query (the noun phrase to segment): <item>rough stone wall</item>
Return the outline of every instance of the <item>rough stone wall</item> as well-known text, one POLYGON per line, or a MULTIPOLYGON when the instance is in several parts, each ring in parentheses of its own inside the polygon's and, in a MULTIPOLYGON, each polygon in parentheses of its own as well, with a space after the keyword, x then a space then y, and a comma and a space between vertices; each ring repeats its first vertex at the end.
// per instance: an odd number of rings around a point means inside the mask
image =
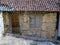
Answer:
POLYGON ((19 16, 19 20, 20 24, 19 22, 20 26, 20 30, 22 35, 28 35, 29 33, 28 34, 29 28, 29 15, 28 15, 25 13, 20 13, 19 16))
POLYGON ((45 15, 44 13, 42 25, 41 37, 46 38, 56 38, 57 36, 56 37, 57 32, 56 27, 57 17, 56 19, 57 13, 46 13, 45 15))
POLYGON ((9 13, 7 12, 3 12, 3 16, 4 24, 4 36, 8 31, 9 33, 11 28, 10 27, 10 20, 9 13))
MULTIPOLYGON (((39 12, 36 13, 30 12, 32 13, 28 12, 24 12, 20 13, 19 11, 19 14, 17 12, 16 14, 19 15, 19 22, 20 28, 20 32, 22 35, 26 35, 39 37, 44 38, 56 38, 57 36, 57 32, 56 25, 57 19, 56 16, 57 18, 57 13, 46 13, 48 12, 44 13, 46 12, 42 13, 41 12, 37 13, 39 12), (38 14, 40 17, 41 25, 40 29, 38 28, 33 28, 31 29, 29 25, 30 22, 29 17, 30 15, 34 15, 34 13, 37 17, 38 14)), ((5 18, 4 20, 6 20, 4 22, 6 26, 6 24, 10 25, 8 16, 5 15, 9 15, 7 14, 9 13, 6 14, 5 12, 4 16, 7 16, 5 18)), ((13 12, 12 14, 14 14, 13 12)), ((11 27, 10 26, 10 28, 11 28, 11 27)), ((6 29, 6 28, 5 27, 5 29, 6 29)), ((11 29, 11 31, 12 31, 12 30, 11 29)))
MULTIPOLYGON (((36 28, 30 29, 29 24, 29 17, 30 13, 28 14, 26 14, 20 15, 20 26, 22 35, 29 35, 34 36, 35 33, 35 36, 38 36, 42 38, 56 38, 57 37, 56 34, 57 36, 56 24, 57 18, 56 20, 57 13, 40 13, 36 15, 42 15, 40 19, 41 19, 42 24, 40 28, 41 29, 36 28), (24 17, 24 15, 25 15, 25 16, 24 17)), ((34 13, 31 14, 34 15, 34 13)))

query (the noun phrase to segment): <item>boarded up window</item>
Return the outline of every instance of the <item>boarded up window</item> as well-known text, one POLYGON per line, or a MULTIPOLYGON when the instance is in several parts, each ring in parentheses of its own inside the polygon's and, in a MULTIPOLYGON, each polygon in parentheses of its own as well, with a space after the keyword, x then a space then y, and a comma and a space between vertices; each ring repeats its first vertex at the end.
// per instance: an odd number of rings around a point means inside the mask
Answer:
POLYGON ((37 15, 35 13, 34 15, 30 15, 29 18, 30 21, 29 22, 30 26, 29 24, 30 28, 40 28, 41 26, 42 21, 40 20, 42 19, 41 15, 37 15))

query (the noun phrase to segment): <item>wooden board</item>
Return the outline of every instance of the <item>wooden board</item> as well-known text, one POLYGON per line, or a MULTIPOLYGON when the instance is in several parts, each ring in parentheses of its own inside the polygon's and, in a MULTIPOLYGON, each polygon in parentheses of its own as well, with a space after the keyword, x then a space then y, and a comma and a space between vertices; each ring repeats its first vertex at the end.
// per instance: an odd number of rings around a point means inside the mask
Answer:
POLYGON ((13 15, 11 16, 12 28, 12 32, 15 33, 19 33, 19 22, 18 15, 13 15))

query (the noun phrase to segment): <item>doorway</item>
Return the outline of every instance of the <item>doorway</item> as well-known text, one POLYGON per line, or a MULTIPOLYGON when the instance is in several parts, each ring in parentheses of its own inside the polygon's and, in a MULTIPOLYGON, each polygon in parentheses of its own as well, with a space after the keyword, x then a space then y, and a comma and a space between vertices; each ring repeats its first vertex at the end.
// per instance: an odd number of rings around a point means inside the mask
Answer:
POLYGON ((58 39, 60 42, 60 13, 58 13, 59 17, 58 15, 58 39))
POLYGON ((19 29, 20 31, 19 26, 19 20, 18 15, 11 15, 11 19, 12 29, 12 33, 18 33, 16 34, 20 33, 19 29))

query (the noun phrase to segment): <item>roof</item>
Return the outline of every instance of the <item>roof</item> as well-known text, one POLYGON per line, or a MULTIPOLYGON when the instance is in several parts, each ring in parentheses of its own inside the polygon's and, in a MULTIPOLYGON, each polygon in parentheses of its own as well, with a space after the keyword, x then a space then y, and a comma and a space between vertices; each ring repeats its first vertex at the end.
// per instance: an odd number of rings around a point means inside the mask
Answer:
POLYGON ((9 6, 2 4, 0 4, 0 11, 13 11, 14 9, 15 8, 10 8, 9 6))
MULTIPOLYGON (((17 11, 60 11, 60 0, 1 0, 0 3, 3 4, 8 5, 8 6, 13 8, 17 11)), ((2 11, 3 11, 3 10, 2 9, 2 11)))

